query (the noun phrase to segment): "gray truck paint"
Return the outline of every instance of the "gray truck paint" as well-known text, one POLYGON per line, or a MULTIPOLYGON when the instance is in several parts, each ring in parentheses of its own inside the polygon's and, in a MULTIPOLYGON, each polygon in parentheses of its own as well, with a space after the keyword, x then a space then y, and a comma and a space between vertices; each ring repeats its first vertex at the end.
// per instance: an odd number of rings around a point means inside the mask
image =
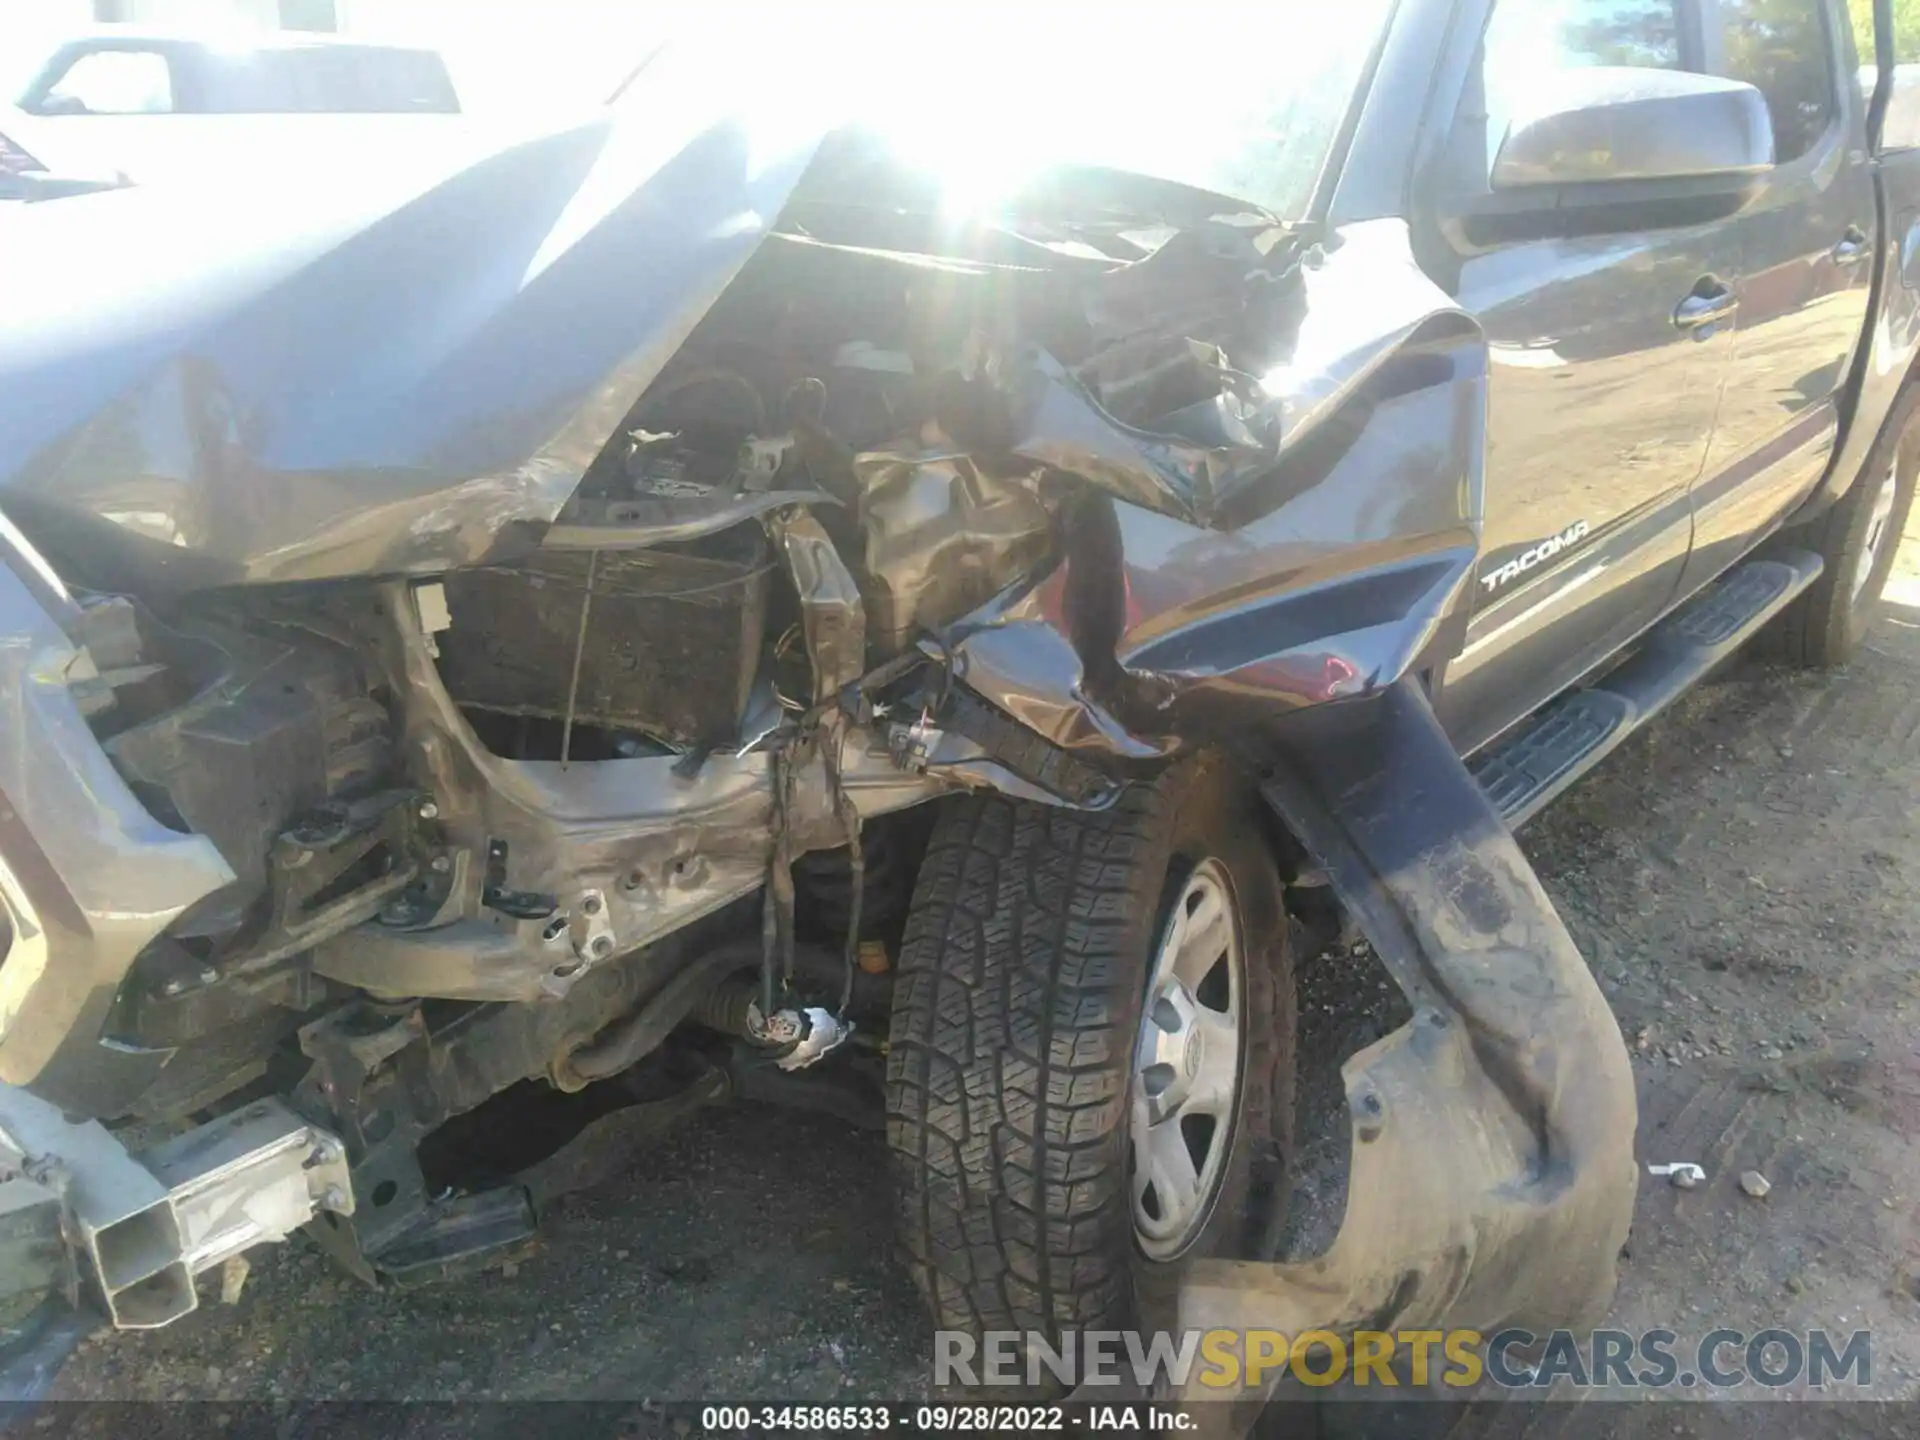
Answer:
MULTIPOLYGON (((1079 481, 1057 554, 926 646, 961 685, 1034 737, 1119 770, 1255 727, 1276 772, 1268 797, 1322 860, 1420 1011, 1413 1028, 1349 1067, 1360 1167, 1384 1200, 1360 1201, 1331 1257, 1303 1271, 1256 1265, 1199 1270, 1182 1300, 1195 1320, 1298 1327, 1304 1318, 1546 1323, 1590 1312, 1605 1294, 1630 1203, 1633 1102, 1617 1031, 1545 897, 1458 758, 1629 642, 1708 578, 1689 558, 1697 501, 1723 505, 1717 552, 1730 560, 1847 483, 1838 470, 1883 424, 1919 335, 1905 244, 1822 288, 1844 305, 1876 304, 1863 360, 1838 359, 1830 387, 1714 473, 1705 438, 1687 440, 1589 516, 1548 495, 1503 496, 1489 453, 1488 386, 1528 367, 1524 329, 1561 306, 1551 361, 1583 390, 1658 359, 1680 420, 1704 416, 1738 331, 1716 324, 1676 337, 1669 317, 1724 252, 1723 220, 1587 237, 1598 265, 1569 278, 1544 246, 1485 247, 1436 276, 1434 232, 1406 218, 1406 183, 1450 111, 1479 4, 1403 4, 1313 232, 1289 236, 1298 325, 1278 335, 1257 404, 1220 408, 1205 439, 1120 425, 1042 353, 991 370, 1010 457, 1079 481), (1590 527, 1507 588, 1474 581, 1579 522, 1590 527), (1586 279, 1612 265, 1642 282, 1595 303, 1586 279), (1560 593, 1587 575, 1585 602, 1560 593)), ((383 208, 364 229, 289 226, 217 266, 190 256, 191 219, 140 195, 89 198, 23 240, 49 266, 91 213, 151 224, 171 285, 161 297, 121 293, 80 333, 48 303, 0 342, 8 399, 0 441, 0 503, 61 567, 160 594, 282 582, 381 578, 382 620, 364 632, 401 688, 408 739, 456 837, 512 832, 536 879, 576 895, 565 935, 513 937, 483 965, 429 956, 470 998, 530 999, 557 970, 538 945, 561 938, 575 961, 646 941, 660 915, 703 916, 786 858, 762 833, 776 778, 752 756, 717 765, 689 788, 656 761, 513 765, 485 754, 438 683, 404 578, 505 558, 541 543, 590 462, 696 324, 755 259, 817 146, 809 140, 749 166, 743 131, 717 110, 661 103, 647 128, 612 120, 532 142, 383 208), (624 872, 677 892, 589 907, 624 872)), ((1801 182, 1841 221, 1878 196, 1905 237, 1915 214, 1904 167, 1865 161, 1866 114, 1851 100, 1801 182)), ((956 782, 1044 794, 989 753, 936 747, 924 777, 860 772, 843 745, 877 762, 872 734, 830 733, 861 807, 877 811, 956 782)), ((855 608, 813 533, 785 530, 824 706, 842 681, 855 608)), ((788 843, 827 845, 843 833, 827 757, 812 755, 788 843)), ((2 619, 71 665, 75 646, 21 582, 2 619)), ((222 876, 198 860, 150 903, 148 935, 222 876)), ((195 843, 133 826, 107 787, 121 863, 195 843)), ((82 725, 65 724, 42 764, 52 773, 105 764, 82 725)), ((321 959, 335 977, 377 983, 350 938, 321 959)), ((1760 238, 1780 223, 1763 202, 1738 223, 1760 238)), ((728 513, 655 517, 664 526, 721 523, 728 513)), ((19 811, 35 836, 53 822, 31 803, 19 811)))

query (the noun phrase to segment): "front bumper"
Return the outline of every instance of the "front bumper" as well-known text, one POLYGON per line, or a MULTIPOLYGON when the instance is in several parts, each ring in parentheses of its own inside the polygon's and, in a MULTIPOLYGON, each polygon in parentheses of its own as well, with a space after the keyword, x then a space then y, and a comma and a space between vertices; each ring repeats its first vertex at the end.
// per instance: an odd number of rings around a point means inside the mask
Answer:
POLYGON ((97 742, 75 698, 73 685, 89 678, 94 661, 75 636, 85 632, 87 616, 13 527, 0 517, 0 914, 6 930, 0 962, 0 1081, 24 1086, 72 1111, 98 1113, 91 1100, 105 1088, 125 1094, 128 1071, 157 1074, 167 1054, 100 1044, 112 1000, 135 957, 189 906, 234 880, 232 870, 209 839, 166 829, 143 808, 97 742))
POLYGON ((194 1277, 258 1243, 279 1239, 324 1212, 351 1215, 354 1203, 342 1144, 274 1100, 257 1102, 137 1155, 96 1122, 66 1116, 102 1113, 92 1101, 159 1072, 170 1054, 116 1043, 104 1032, 114 998, 135 957, 188 907, 234 880, 232 870, 209 840, 161 827, 133 795, 89 729, 79 698, 98 674, 86 640, 92 620, 13 527, 0 518, 0 917, 0 1270, 0 1311, 16 1318, 49 1293, 101 1309, 121 1329, 162 1326, 197 1307, 194 1277))
POLYGON ((0 1087, 0 1213, 9 1219, 0 1256, 0 1294, 19 1305, 59 1291, 74 1305, 98 1305, 118 1329, 151 1329, 170 1323, 198 1307, 196 1277, 259 1244, 277 1241, 326 1212, 349 1217, 355 1205, 342 1141, 273 1100, 260 1100, 142 1152, 131 1153, 96 1121, 70 1122, 55 1107, 13 1086, 0 1087))
MULTIPOLYGON (((1596 1324, 1608 1308, 1636 1194, 1636 1103, 1629 1058, 1615 1020, 1575 945, 1508 829, 1452 749, 1418 689, 1403 683, 1366 702, 1305 712, 1285 724, 1267 761, 1266 797, 1320 861, 1415 1010, 1411 1023, 1351 1059, 1345 1069, 1353 1138, 1346 1218, 1327 1254, 1298 1264, 1199 1261, 1182 1286, 1182 1328, 1302 1331, 1529 1330, 1596 1324)), ((1187 1398, 1222 1398, 1193 1380, 1187 1398)))

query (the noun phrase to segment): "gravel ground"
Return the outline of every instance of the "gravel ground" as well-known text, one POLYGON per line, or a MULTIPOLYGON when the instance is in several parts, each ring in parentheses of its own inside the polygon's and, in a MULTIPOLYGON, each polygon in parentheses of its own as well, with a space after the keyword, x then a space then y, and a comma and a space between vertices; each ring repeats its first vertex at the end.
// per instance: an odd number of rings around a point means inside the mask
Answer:
MULTIPOLYGON (((1909 535, 1887 620, 1844 674, 1808 677, 1743 660, 1630 745, 1522 838, 1620 1016, 1640 1079, 1643 1160, 1699 1162, 1709 1178, 1689 1192, 1646 1178, 1613 1321, 1627 1328, 1873 1328, 1875 1392, 1920 1397, 1920 1263, 1913 1202, 1920 1193, 1920 968, 1920 535, 1909 535), (1772 1184, 1764 1200, 1743 1194, 1737 1178, 1751 1168, 1772 1184)), ((621 1179, 563 1203, 549 1219, 540 1249, 516 1268, 405 1295, 361 1289, 298 1242, 260 1256, 242 1299, 154 1335, 106 1335, 87 1344, 59 1382, 58 1398, 209 1399, 895 1398, 924 1393, 929 1353, 917 1300, 890 1259, 882 1143, 876 1134, 805 1113, 739 1108, 703 1113, 621 1179)), ((1344 1125, 1330 1064, 1394 1022, 1395 997, 1360 956, 1337 951, 1304 967, 1305 1134, 1338 1137, 1344 1125)), ((1330 1142, 1303 1151, 1307 1214, 1338 1202, 1330 1142)))

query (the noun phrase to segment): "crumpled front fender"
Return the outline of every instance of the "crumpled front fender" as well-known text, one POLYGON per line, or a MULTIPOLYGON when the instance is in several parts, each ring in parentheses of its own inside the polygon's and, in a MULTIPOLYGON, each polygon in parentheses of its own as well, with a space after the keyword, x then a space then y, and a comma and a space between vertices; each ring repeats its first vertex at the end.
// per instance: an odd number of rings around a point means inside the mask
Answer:
MULTIPOLYGON (((1318 859, 1415 1009, 1411 1023, 1352 1058, 1344 1069, 1354 1137, 1346 1219, 1327 1254, 1304 1263, 1197 1262, 1179 1296, 1182 1327, 1330 1331, 1524 1327, 1536 1331, 1598 1322, 1609 1304, 1634 1202, 1636 1103, 1629 1059, 1616 1023, 1587 966, 1509 831, 1453 750, 1417 686, 1402 683, 1365 702, 1299 713, 1271 732, 1262 793, 1318 859)), ((1190 1398, 1220 1398, 1192 1380, 1190 1398)))
POLYGON ((1347 228, 1301 269, 1302 319, 1285 359, 1261 378, 1261 429, 1282 437, 1269 454, 1190 454, 1179 486, 1153 446, 1134 452, 1128 485, 1118 429, 1109 424, 1099 448, 1089 442, 1091 403, 1074 391, 1037 412, 1059 431, 1021 440, 1016 451, 1088 480, 1086 502, 1068 512, 1054 566, 952 627, 946 638, 962 679, 979 695, 1059 748, 1127 762, 1163 755, 1181 743, 1222 737, 1276 713, 1374 694, 1460 647, 1483 519, 1487 350, 1480 328, 1418 269, 1403 221, 1375 221, 1347 228), (1157 482, 1163 504, 1140 503, 1157 482))

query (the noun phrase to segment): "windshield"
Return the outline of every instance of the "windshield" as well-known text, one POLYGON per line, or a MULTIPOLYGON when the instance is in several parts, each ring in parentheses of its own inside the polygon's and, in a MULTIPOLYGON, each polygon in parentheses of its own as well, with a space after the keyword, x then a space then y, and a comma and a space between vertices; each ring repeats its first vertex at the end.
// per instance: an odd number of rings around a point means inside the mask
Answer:
POLYGON ((955 186, 993 192, 1042 167, 1090 164, 1144 174, 1247 201, 1288 220, 1302 218, 1367 67, 1393 0, 1345 0, 1342 4, 1182 5, 1087 8, 1069 4, 1035 3, 1017 27, 970 23, 961 9, 936 36, 919 27, 922 44, 907 55, 939 53, 942 81, 930 93, 919 65, 903 66, 904 89, 882 88, 895 109, 866 117, 897 136, 905 154, 919 152, 955 186))
MULTIPOLYGON (((986 208, 1041 171, 1078 165, 1133 172, 1238 199, 1289 220, 1304 218, 1395 0, 1346 0, 1336 5, 1280 0, 1268 5, 1091 6, 1071 0, 1036 0, 1021 10, 929 4, 875 6, 825 3, 790 30, 762 18, 734 24, 724 39, 735 86, 774 87, 798 113, 825 104, 834 118, 883 135, 901 158, 929 171, 956 208, 986 208)), ((650 76, 643 68, 627 93, 646 89, 650 76)))

